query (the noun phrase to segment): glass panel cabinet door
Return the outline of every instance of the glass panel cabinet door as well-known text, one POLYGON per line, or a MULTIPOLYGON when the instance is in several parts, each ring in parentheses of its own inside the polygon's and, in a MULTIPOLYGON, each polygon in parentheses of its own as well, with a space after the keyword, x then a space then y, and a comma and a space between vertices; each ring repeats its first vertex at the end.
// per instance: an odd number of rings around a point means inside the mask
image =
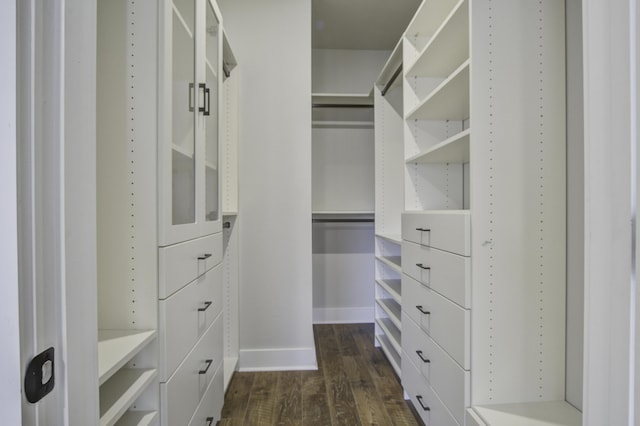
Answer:
POLYGON ((206 5, 205 49, 205 126, 205 179, 204 183, 205 195, 205 220, 208 222, 220 220, 219 180, 218 136, 219 116, 218 112, 219 86, 218 72, 219 66, 219 54, 220 26, 214 10, 211 3, 207 0, 206 5))
POLYGON ((196 162, 195 107, 197 96, 195 84, 195 5, 193 0, 176 0, 173 7, 172 30, 172 82, 171 93, 172 153, 171 164, 172 174, 171 197, 172 225, 178 225, 196 223, 196 162))

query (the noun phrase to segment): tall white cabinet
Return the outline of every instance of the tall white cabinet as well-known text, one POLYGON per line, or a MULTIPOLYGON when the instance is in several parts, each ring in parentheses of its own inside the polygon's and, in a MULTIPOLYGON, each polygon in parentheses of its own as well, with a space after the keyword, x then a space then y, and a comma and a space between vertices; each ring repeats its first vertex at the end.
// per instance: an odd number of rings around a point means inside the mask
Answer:
MULTIPOLYGON (((402 60, 390 59, 402 63, 402 132, 394 148, 402 144, 404 195, 401 229, 401 347, 400 360, 403 387, 426 424, 450 425, 581 424, 581 415, 565 399, 565 345, 566 241, 566 187, 564 3, 555 1, 515 2, 504 0, 424 0, 402 38, 402 60)), ((386 136, 389 102, 380 94, 376 115, 378 163, 382 172, 392 138, 386 136)), ((376 192, 383 201, 388 190, 387 183, 377 176, 376 192)), ((381 203, 376 212, 387 208, 381 203)))
POLYGON ((237 265, 237 259, 224 251, 222 183, 227 183, 233 171, 223 178, 222 151, 230 158, 229 150, 238 140, 224 136, 237 126, 237 111, 224 106, 235 93, 226 89, 223 77, 236 63, 223 34, 221 16, 213 0, 115 0, 98 0, 97 153, 98 185, 98 259, 100 402, 100 425, 212 425, 219 419, 224 396, 225 366, 233 372, 236 363, 223 363, 226 353, 234 354, 233 349, 225 349, 225 341, 237 340, 237 327, 229 326, 238 303, 232 303, 235 282, 224 278, 228 262, 237 265), (224 315, 229 306, 232 313, 224 315))

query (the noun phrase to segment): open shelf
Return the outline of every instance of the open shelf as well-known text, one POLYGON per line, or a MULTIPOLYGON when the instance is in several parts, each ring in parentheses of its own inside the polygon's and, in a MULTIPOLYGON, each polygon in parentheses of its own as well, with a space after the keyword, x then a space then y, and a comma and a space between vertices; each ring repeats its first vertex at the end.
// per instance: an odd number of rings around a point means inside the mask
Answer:
POLYGON ((172 150, 176 153, 190 160, 193 160, 193 149, 189 150, 186 148, 182 146, 175 144, 172 145, 172 150))
POLYGON ((388 337, 384 334, 380 334, 375 336, 376 337, 382 349, 393 368, 397 375, 401 378, 401 361, 400 354, 395 351, 388 337))
MULTIPOLYGON (((454 8, 458 0, 443 0, 439 1, 425 1, 417 11, 407 28, 404 36, 415 44, 415 39, 420 39, 424 45, 431 39, 446 18, 454 8)), ((420 49, 423 46, 415 46, 420 49)))
POLYGON ((339 121, 337 120, 333 121, 329 121, 315 120, 311 122, 313 128, 344 128, 365 129, 374 127, 374 121, 339 121))
POLYGON ((418 58, 411 67, 405 73, 405 77, 446 77, 466 60, 469 59, 469 11, 468 0, 461 0, 424 48, 419 54, 418 58))
POLYGON ((401 332, 392 321, 388 318, 376 318, 375 320, 378 325, 384 332, 390 343, 392 347, 396 353, 401 354, 401 332))
POLYGON ((223 30, 223 72, 225 79, 237 65, 237 61, 234 55, 226 34, 223 30))
POLYGON ((447 163, 466 163, 470 161, 469 147, 470 141, 470 128, 459 133, 434 146, 427 150, 419 153, 406 159, 406 163, 438 163, 442 164, 447 163))
POLYGON ((392 299, 386 299, 376 299, 376 303, 380 306, 389 317, 393 323, 394 323, 398 330, 401 330, 401 306, 396 302, 392 299))
POLYGON ((156 411, 127 411, 114 426, 149 426, 156 423, 155 422, 158 416, 156 411))
POLYGON ((399 273, 401 273, 402 272, 401 267, 401 257, 399 256, 376 256, 376 259, 380 261, 388 266, 395 271, 399 273))
POLYGON ((120 370, 101 386, 99 391, 100 397, 100 426, 110 426, 115 424, 149 385, 157 375, 157 369, 125 369, 120 370))
POLYGON ((381 287, 388 293, 389 293, 396 302, 401 305, 401 279, 376 279, 376 283, 381 287))
POLYGON ((312 93, 312 104, 317 105, 373 105, 373 92, 367 93, 312 93))
MULTIPOLYGON (((393 77, 397 71, 402 65, 402 40, 401 38, 395 47, 376 80, 376 85, 381 91, 393 77)), ((402 81, 402 75, 398 75, 394 81, 389 87, 389 89, 393 87, 399 86, 402 81)))
POLYGON ((380 238, 385 240, 399 245, 402 243, 402 239, 400 234, 392 234, 380 233, 376 233, 376 237, 380 238))
POLYGON ((472 407, 471 411, 475 412, 487 425, 494 426, 580 426, 582 423, 582 414, 574 407, 569 404, 565 401, 551 401, 549 402, 537 402, 493 405, 477 406, 472 407))
POLYGON ((139 352, 150 342, 156 337, 157 333, 155 330, 98 330, 98 362, 99 384, 102 385, 139 352))
POLYGON ((461 121, 469 118, 470 103, 469 88, 469 60, 467 60, 427 96, 425 100, 420 103, 411 111, 407 115, 406 119, 441 120, 446 120, 461 121))

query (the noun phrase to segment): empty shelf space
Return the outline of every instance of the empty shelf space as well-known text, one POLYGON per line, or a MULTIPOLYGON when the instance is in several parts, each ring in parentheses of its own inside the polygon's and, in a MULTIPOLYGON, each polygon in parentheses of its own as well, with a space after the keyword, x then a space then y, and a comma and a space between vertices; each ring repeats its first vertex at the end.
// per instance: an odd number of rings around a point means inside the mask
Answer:
POLYGON ((425 100, 416 106, 412 111, 407 114, 406 120, 420 119, 427 120, 444 120, 461 121, 469 118, 469 110, 470 106, 469 93, 469 61, 467 60, 450 76, 445 80, 428 95, 425 100))
POLYGON ((404 74, 408 77, 446 77, 469 58, 469 35, 468 0, 461 0, 447 18, 421 52, 411 68, 404 74))
POLYGON ((376 299, 376 302, 390 318, 398 329, 401 329, 401 306, 396 302, 392 299, 380 298, 382 299, 376 299))
POLYGON ((373 101, 372 92, 360 94, 352 93, 312 93, 312 104, 315 105, 373 105, 373 101))
POLYGON ((98 330, 98 342, 99 384, 102 385, 150 342, 157 336, 156 330, 98 330))
POLYGON ((156 423, 155 422, 158 416, 156 411, 127 411, 115 425, 116 426, 149 426, 156 423))
POLYGON ((469 162, 470 156, 469 152, 470 136, 470 128, 459 133, 434 146, 427 150, 406 159, 406 163, 441 163, 465 163, 469 162))
POLYGON ((110 426, 115 424, 149 385, 157 375, 157 369, 125 369, 120 370, 101 386, 99 390, 100 398, 100 426, 110 426))
POLYGON ((402 238, 400 234, 392 234, 380 233, 376 233, 375 237, 380 238, 386 240, 399 245, 402 243, 402 238))
POLYGON ((385 290, 388 294, 392 296, 395 301, 399 304, 401 304, 401 279, 376 279, 376 283, 385 290))
POLYGON ((399 273, 401 273, 401 257, 399 256, 376 256, 376 259, 380 261, 388 266, 395 271, 399 273))
POLYGON ((577 409, 569 404, 565 401, 553 401, 549 402, 540 402, 477 406, 471 408, 487 425, 494 426, 580 426, 582 423, 582 415, 577 409))
POLYGON ((397 375, 400 377, 402 376, 400 367, 401 363, 400 353, 396 352, 386 335, 380 334, 375 336, 376 337, 382 349, 397 375))
POLYGON ((389 318, 376 318, 376 322, 383 331, 396 353, 400 354, 402 349, 401 344, 401 332, 389 318))

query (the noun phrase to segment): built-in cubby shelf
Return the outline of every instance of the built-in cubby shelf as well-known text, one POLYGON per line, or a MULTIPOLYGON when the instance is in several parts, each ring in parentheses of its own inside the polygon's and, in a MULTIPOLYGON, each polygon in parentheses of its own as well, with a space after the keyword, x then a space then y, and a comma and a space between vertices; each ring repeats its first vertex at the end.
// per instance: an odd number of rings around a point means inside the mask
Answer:
POLYGON ((377 334, 376 338, 391 365, 398 376, 401 376, 401 358, 400 354, 394 349, 392 344, 389 338, 384 334, 377 334))
POLYGON ((388 316, 398 329, 399 331, 401 328, 401 306, 397 302, 390 298, 380 298, 376 300, 376 302, 388 316))
POLYGON ((399 234, 376 233, 376 237, 377 237, 395 244, 400 245, 402 241, 401 235, 399 234))
POLYGON ((401 75, 402 69, 402 39, 400 39, 384 66, 376 81, 376 85, 381 91, 386 88, 385 94, 390 90, 401 85, 402 81, 401 75))
POLYGON ((378 317, 380 318, 376 318, 376 322, 378 325, 384 332, 396 353, 401 354, 401 334, 400 330, 390 318, 378 317))
POLYGON ((461 121, 469 118, 470 109, 469 82, 469 60, 467 60, 439 85, 421 102, 412 110, 407 114, 406 119, 411 120, 417 119, 424 120, 446 120, 461 121))
POLYGON ((548 402, 538 402, 492 405, 476 406, 470 410, 471 416, 477 416, 476 423, 479 419, 492 426, 580 426, 582 423, 582 415, 576 408, 564 401, 552 401, 548 402))
POLYGON ((401 273, 401 257, 399 256, 376 256, 376 259, 388 266, 393 270, 399 273, 401 273))
POLYGON ((382 288, 401 306, 401 279, 376 279, 376 283, 382 288))
POLYGON ((98 330, 98 359, 99 385, 103 384, 156 337, 157 333, 155 330, 98 330))
POLYGON ((437 144, 429 149, 412 156, 406 159, 406 163, 419 163, 424 164, 435 163, 466 163, 470 161, 470 155, 469 151, 470 143, 470 129, 467 129, 437 144))
POLYGON ((138 369, 122 368, 101 386, 99 391, 100 397, 100 426, 108 426, 115 425, 136 400, 152 382, 157 375, 157 369, 138 369))
POLYGON ((468 28, 469 20, 469 11, 468 0, 461 0, 456 6, 420 53, 417 60, 405 73, 405 77, 446 77, 469 57, 469 32, 468 28))
POLYGON ((158 417, 158 413, 155 411, 127 411, 114 426, 149 426, 154 425, 158 417))
POLYGON ((368 93, 312 93, 312 104, 315 105, 373 105, 373 98, 372 91, 368 93))

